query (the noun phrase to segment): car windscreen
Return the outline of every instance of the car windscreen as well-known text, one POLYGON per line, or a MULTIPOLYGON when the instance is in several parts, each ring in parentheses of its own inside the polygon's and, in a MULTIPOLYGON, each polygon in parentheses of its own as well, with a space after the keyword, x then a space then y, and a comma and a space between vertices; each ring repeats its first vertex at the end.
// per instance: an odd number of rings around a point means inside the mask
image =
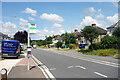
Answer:
POLYGON ((7 48, 17 48, 18 44, 18 42, 14 42, 4 41, 2 43, 2 47, 7 48))

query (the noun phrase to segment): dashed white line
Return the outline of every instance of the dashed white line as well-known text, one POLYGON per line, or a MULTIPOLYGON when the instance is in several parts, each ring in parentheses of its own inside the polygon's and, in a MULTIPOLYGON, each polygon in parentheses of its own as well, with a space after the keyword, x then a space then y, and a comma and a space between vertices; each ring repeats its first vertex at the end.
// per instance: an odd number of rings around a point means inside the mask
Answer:
POLYGON ((85 67, 81 66, 74 66, 78 68, 87 69, 85 67))
POLYGON ((96 74, 103 77, 107 78, 107 76, 102 74, 98 72, 93 72, 96 74))

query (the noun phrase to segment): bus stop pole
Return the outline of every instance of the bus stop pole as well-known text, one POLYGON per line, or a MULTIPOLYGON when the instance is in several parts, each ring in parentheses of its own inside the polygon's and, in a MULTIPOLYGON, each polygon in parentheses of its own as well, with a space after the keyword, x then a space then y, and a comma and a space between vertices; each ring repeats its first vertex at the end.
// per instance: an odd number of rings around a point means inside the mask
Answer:
MULTIPOLYGON (((28 24, 28 48, 30 43, 29 36, 29 22, 28 24)), ((28 70, 30 70, 29 61, 29 56, 28 59, 28 70)))

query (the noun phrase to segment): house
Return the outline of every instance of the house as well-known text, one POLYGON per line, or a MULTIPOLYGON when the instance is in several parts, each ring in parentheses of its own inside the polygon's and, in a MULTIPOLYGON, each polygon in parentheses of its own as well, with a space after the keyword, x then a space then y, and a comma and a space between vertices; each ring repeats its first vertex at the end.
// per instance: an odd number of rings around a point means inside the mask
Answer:
POLYGON ((2 39, 10 39, 10 37, 8 37, 8 35, 1 33, 0 34, 0 44, 2 41, 2 39))
MULTIPOLYGON (((78 42, 76 43, 81 44, 85 44, 89 45, 90 44, 89 40, 86 40, 83 35, 79 32, 77 31, 79 30, 75 30, 74 33, 76 37, 77 35, 77 40, 78 42)), ((102 38, 107 34, 107 30, 104 29, 97 26, 95 25, 97 24, 93 24, 90 26, 94 27, 100 31, 101 33, 97 38, 92 41, 95 42, 100 42, 101 41, 101 37, 102 38)))
POLYGON ((118 22, 108 27, 107 28, 107 32, 108 30, 107 34, 110 36, 112 36, 112 34, 114 30, 115 27, 117 27, 117 25, 120 25, 120 19, 118 22))
POLYGON ((74 35, 77 37, 76 42, 78 44, 80 44, 81 37, 81 33, 77 31, 79 30, 75 29, 74 31, 74 35))
POLYGON ((59 35, 56 36, 58 37, 53 38, 52 41, 54 44, 58 42, 62 42, 63 40, 62 41, 63 38, 59 35))

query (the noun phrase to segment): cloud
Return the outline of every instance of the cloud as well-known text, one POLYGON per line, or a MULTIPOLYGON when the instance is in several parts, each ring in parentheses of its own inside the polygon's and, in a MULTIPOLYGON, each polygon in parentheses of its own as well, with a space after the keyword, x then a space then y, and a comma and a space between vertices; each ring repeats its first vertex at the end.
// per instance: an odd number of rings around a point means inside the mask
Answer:
POLYGON ((20 20, 19 25, 25 26, 28 25, 28 21, 22 18, 19 18, 19 22, 20 20))
POLYGON ((84 15, 87 16, 91 16, 97 11, 93 8, 95 7, 88 7, 90 8, 86 8, 83 12, 84 15))
POLYGON ((108 21, 109 22, 114 24, 115 23, 118 21, 118 13, 114 14, 116 15, 106 17, 106 18, 108 21))
POLYGON ((98 12, 101 12, 101 9, 98 9, 98 12))
POLYGON ((104 17, 104 15, 100 13, 99 15, 95 15, 95 18, 98 19, 103 19, 104 17))
POLYGON ((63 22, 64 20, 62 17, 56 14, 49 14, 45 13, 41 15, 40 18, 43 19, 53 22, 63 22))
POLYGON ((55 23, 54 23, 52 27, 53 28, 61 28, 63 26, 61 24, 55 23))
POLYGON ((31 16, 36 16, 37 12, 36 10, 33 10, 29 8, 26 8, 24 12, 23 10, 23 13, 27 13, 33 15, 31 16))
POLYGON ((31 17, 28 17, 29 20, 34 21, 35 19, 31 17))
POLYGON ((65 30, 64 29, 60 29, 59 32, 61 33, 65 33, 65 30))
POLYGON ((80 25, 76 25, 75 28, 79 30, 83 29, 85 26, 91 26, 91 24, 95 24, 100 27, 106 29, 107 26, 108 28, 108 26, 107 22, 98 20, 95 19, 90 16, 85 16, 85 17, 80 23, 80 25))
POLYGON ((10 22, 6 22, 4 23, 3 24, 3 29, 2 30, 4 34, 9 34, 10 35, 11 31, 13 35, 17 30, 17 29, 16 25, 10 22))

